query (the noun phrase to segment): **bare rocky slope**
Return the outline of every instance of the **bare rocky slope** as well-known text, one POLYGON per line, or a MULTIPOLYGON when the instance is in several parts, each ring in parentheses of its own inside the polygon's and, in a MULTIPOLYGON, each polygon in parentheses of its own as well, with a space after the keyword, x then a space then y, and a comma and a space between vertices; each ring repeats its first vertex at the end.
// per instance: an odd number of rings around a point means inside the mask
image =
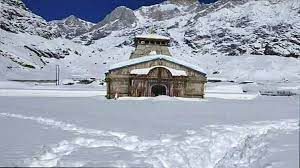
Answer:
POLYGON ((134 10, 124 7, 118 7, 98 23, 91 23, 73 16, 57 21, 48 22, 31 12, 20 0, 0 0, 0 35, 1 39, 0 52, 0 75, 2 79, 52 79, 55 64, 59 64, 62 68, 62 76, 68 78, 75 76, 103 78, 105 72, 111 64, 128 58, 133 49, 133 36, 149 32, 154 27, 157 33, 172 38, 172 43, 170 48, 172 54, 202 67, 207 72, 208 76, 238 80, 300 80, 299 62, 300 50, 300 2, 296 0, 220 0, 212 4, 202 4, 195 0, 169 0, 157 5, 147 6, 134 10))

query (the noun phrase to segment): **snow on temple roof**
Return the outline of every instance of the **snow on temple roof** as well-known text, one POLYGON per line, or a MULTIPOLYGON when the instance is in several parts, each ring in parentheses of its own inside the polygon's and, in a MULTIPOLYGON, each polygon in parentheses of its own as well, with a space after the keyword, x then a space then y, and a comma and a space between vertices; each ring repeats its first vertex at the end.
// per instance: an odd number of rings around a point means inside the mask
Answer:
POLYGON ((154 66, 149 68, 137 69, 131 70, 130 74, 145 75, 147 75, 152 69, 160 67, 164 68, 168 70, 169 70, 173 77, 174 76, 187 76, 187 73, 186 72, 182 70, 178 70, 174 69, 164 66, 154 66))
POLYGON ((161 59, 178 64, 192 69, 199 72, 203 74, 205 74, 205 71, 199 67, 195 65, 173 57, 165 55, 152 55, 150 56, 146 56, 133 59, 132 59, 125 61, 114 64, 110 66, 109 70, 117 69, 120 68, 128 66, 137 64, 154 60, 161 59))
POLYGON ((156 51, 152 51, 148 54, 151 55, 157 55, 157 52, 156 51))
POLYGON ((158 39, 167 40, 171 40, 169 39, 171 38, 167 37, 161 35, 155 34, 147 34, 143 35, 139 35, 135 37, 137 38, 141 38, 150 39, 158 39))

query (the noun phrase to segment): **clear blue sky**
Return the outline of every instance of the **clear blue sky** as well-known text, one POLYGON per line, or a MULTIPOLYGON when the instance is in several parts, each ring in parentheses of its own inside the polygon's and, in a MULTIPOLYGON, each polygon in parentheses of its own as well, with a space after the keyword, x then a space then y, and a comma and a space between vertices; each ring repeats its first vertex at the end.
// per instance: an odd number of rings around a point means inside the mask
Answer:
MULTIPOLYGON (((126 6, 132 9, 136 9, 142 6, 156 4, 161 2, 165 0, 22 0, 30 10, 36 14, 41 16, 48 21, 50 20, 61 19, 68 17, 66 16, 74 15, 78 17, 95 23, 100 21, 115 8, 119 6, 126 6)), ((218 0, 200 0, 200 2, 207 3, 214 2, 218 0)))

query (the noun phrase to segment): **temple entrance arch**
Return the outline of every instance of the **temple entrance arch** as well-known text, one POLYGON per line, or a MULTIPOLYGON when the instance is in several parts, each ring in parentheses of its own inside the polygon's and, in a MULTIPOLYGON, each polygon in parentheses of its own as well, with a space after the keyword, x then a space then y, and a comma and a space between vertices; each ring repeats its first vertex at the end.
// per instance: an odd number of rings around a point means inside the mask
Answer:
POLYGON ((151 95, 154 96, 167 95, 167 87, 164 85, 158 84, 156 84, 152 86, 151 89, 151 95))

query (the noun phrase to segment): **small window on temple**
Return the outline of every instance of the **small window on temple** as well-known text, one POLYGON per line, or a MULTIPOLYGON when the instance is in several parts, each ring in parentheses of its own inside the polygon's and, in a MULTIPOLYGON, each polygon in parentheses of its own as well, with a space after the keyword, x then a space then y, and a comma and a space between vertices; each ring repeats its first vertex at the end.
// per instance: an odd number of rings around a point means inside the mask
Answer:
POLYGON ((149 44, 149 41, 145 41, 145 44, 149 44))
POLYGON ((165 42, 161 42, 162 45, 166 45, 166 43, 165 42))
POLYGON ((155 44, 155 42, 153 41, 151 41, 151 44, 155 44))

